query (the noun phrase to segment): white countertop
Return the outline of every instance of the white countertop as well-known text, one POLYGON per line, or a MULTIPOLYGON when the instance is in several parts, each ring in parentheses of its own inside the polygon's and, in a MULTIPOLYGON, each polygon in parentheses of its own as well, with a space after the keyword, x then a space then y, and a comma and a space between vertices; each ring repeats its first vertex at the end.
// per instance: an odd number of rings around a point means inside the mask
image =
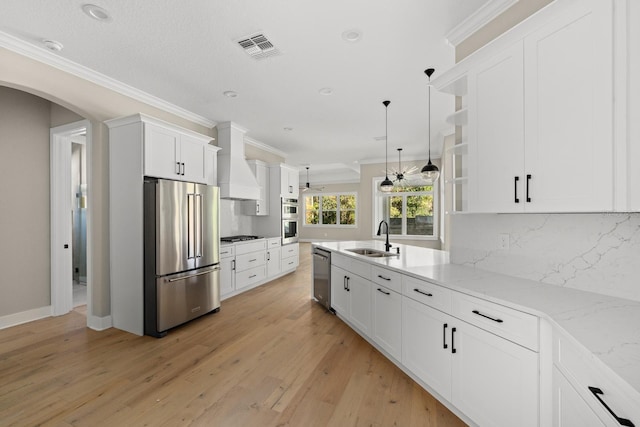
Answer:
POLYGON ((371 258, 353 253, 345 250, 355 248, 373 248, 385 251, 381 241, 344 241, 340 242, 317 242, 312 245, 377 265, 383 266, 451 289, 511 307, 549 320, 564 330, 633 388, 640 395, 640 302, 557 286, 495 273, 476 268, 449 264, 448 252, 394 243, 392 251, 400 247, 400 255, 381 258, 371 258))

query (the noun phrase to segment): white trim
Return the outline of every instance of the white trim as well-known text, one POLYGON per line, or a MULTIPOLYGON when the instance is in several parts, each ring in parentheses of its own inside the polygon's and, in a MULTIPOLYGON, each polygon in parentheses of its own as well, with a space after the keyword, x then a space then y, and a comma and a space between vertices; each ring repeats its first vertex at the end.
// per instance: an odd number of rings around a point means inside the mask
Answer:
POLYGON ((259 149, 273 154, 281 157, 286 160, 287 154, 284 152, 269 145, 246 136, 244 138, 244 143, 250 145, 259 149))
POLYGON ((4 329, 44 318, 51 317, 52 313, 52 306, 45 306, 39 308, 27 310, 25 311, 11 314, 0 317, 0 329, 4 329))
POLYGON ((180 117, 203 126, 211 128, 215 126, 216 122, 187 110, 148 93, 107 76, 89 68, 31 44, 4 32, 0 31, 0 46, 17 53, 81 78, 118 93, 180 117))
POLYGON ((476 11, 463 21, 448 32, 445 36, 446 41, 451 45, 455 47, 470 36, 493 20, 499 15, 520 0, 489 0, 476 11))
MULTIPOLYGON (((359 203, 358 191, 334 192, 329 191, 325 192, 321 192, 305 193, 300 195, 298 199, 301 200, 302 212, 302 227, 317 228, 336 228, 340 229, 347 228, 358 228, 358 212, 360 208, 359 203), (339 214, 341 211, 339 208, 340 203, 338 197, 343 195, 354 196, 356 201, 356 206, 353 210, 355 215, 355 224, 306 224, 306 204, 303 200, 307 197, 315 197, 336 196, 337 200, 336 221, 339 221, 339 214)), ((319 220, 321 220, 322 208, 320 204, 319 211, 319 220)), ((346 209, 346 211, 351 211, 351 209, 346 209)))
POLYGON ((102 331, 113 327, 112 317, 109 315, 104 317, 100 317, 91 315, 91 316, 87 314, 87 326, 92 329, 98 331, 102 331))

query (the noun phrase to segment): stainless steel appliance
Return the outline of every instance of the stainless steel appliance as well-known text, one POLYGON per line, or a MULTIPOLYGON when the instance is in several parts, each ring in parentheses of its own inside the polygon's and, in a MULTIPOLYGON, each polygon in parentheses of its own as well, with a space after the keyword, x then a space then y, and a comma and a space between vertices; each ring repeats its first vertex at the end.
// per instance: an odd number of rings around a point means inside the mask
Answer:
POLYGON ((330 281, 331 275, 331 253, 327 251, 318 248, 314 248, 313 253, 313 290, 314 298, 321 304, 331 311, 334 311, 331 307, 331 285, 330 281))
POLYGON ((245 241, 260 239, 261 238, 260 236, 250 235, 238 235, 234 236, 222 237, 220 239, 221 242, 230 243, 245 241))
POLYGON ((145 178, 144 187, 144 260, 145 264, 144 305, 145 334, 160 337, 165 335, 169 329, 212 311, 216 311, 220 308, 219 272, 219 188, 200 184, 150 178, 145 178))
POLYGON ((281 231, 282 243, 284 245, 298 242, 298 199, 282 198, 281 204, 282 208, 282 227, 281 231))

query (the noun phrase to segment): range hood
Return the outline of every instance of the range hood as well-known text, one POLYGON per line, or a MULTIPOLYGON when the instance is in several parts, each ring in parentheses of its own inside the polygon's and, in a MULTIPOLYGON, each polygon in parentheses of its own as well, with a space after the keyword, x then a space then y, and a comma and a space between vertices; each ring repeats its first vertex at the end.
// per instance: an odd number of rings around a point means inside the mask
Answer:
POLYGON ((251 169, 246 161, 244 151, 244 136, 247 130, 232 122, 225 122, 217 125, 218 133, 218 145, 221 149, 217 152, 218 172, 218 184, 220 188, 220 197, 224 199, 245 200, 258 200, 260 196, 260 188, 251 169))

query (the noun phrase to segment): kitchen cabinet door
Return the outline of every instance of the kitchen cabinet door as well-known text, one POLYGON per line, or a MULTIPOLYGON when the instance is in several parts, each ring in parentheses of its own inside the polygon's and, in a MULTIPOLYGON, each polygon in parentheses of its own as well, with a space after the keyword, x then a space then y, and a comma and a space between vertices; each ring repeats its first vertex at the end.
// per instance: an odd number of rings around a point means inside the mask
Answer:
POLYGON ((524 170, 524 78, 523 45, 521 40, 502 53, 491 58, 470 72, 468 77, 469 91, 469 102, 469 179, 472 189, 469 195, 470 210, 477 212, 522 212, 526 201, 523 194, 524 170))
POLYGON ((348 273, 344 270, 332 263, 331 270, 331 306, 337 313, 348 319, 350 315, 350 295, 347 289, 346 280, 348 273))
POLYGON ((299 171, 296 169, 291 169, 287 171, 288 178, 287 176, 288 184, 288 185, 291 190, 291 196, 295 198, 298 198, 299 194, 299 171))
POLYGON ((347 288, 350 295, 350 320, 361 332, 368 336, 371 336, 371 330, 372 320, 371 311, 372 302, 371 293, 372 285, 370 281, 351 273, 347 273, 347 288))
POLYGON ((280 179, 280 193, 282 197, 289 198, 297 198, 299 195, 299 173, 297 169, 288 166, 283 164, 284 165, 280 165, 279 171, 280 179))
POLYGON ((572 386, 558 369, 554 366, 552 375, 553 389, 553 427, 579 427, 588 426, 593 427, 602 426, 606 426, 572 386))
POLYGON ((411 371, 443 397, 449 401, 451 397, 451 349, 450 332, 455 319, 439 311, 406 297, 402 297, 402 363, 411 371))
POLYGON ((235 257, 229 257, 220 259, 220 293, 223 297, 235 291, 235 257))
POLYGON ((471 325, 458 321, 451 331, 451 402, 477 424, 483 426, 512 426, 531 427, 538 426, 539 396, 538 371, 538 354, 532 351, 471 325))
POLYGON ((402 299, 401 295, 383 286, 379 285, 373 284, 373 331, 372 335, 375 342, 379 345, 394 358, 399 361, 401 360, 402 334, 402 299))
POLYGON ((205 146, 202 141, 183 134, 180 137, 180 160, 183 170, 182 180, 193 182, 203 183, 207 183, 207 177, 205 173, 205 146))
POLYGON ((257 160, 251 160, 247 162, 255 177, 260 189, 259 200, 243 201, 243 211, 245 215, 265 216, 269 215, 269 172, 265 163, 257 160))
POLYGON ((527 211, 546 212, 611 211, 613 207, 613 60, 613 6, 611 0, 586 0, 576 2, 570 12, 560 16, 525 38, 525 167, 531 201, 526 203, 527 211))
POLYGON ((179 157, 180 133, 144 122, 144 175, 154 177, 172 179, 181 179, 181 169, 179 157))
POLYGON ((277 275, 281 272, 281 247, 272 247, 267 249, 267 277, 273 277, 277 275))

